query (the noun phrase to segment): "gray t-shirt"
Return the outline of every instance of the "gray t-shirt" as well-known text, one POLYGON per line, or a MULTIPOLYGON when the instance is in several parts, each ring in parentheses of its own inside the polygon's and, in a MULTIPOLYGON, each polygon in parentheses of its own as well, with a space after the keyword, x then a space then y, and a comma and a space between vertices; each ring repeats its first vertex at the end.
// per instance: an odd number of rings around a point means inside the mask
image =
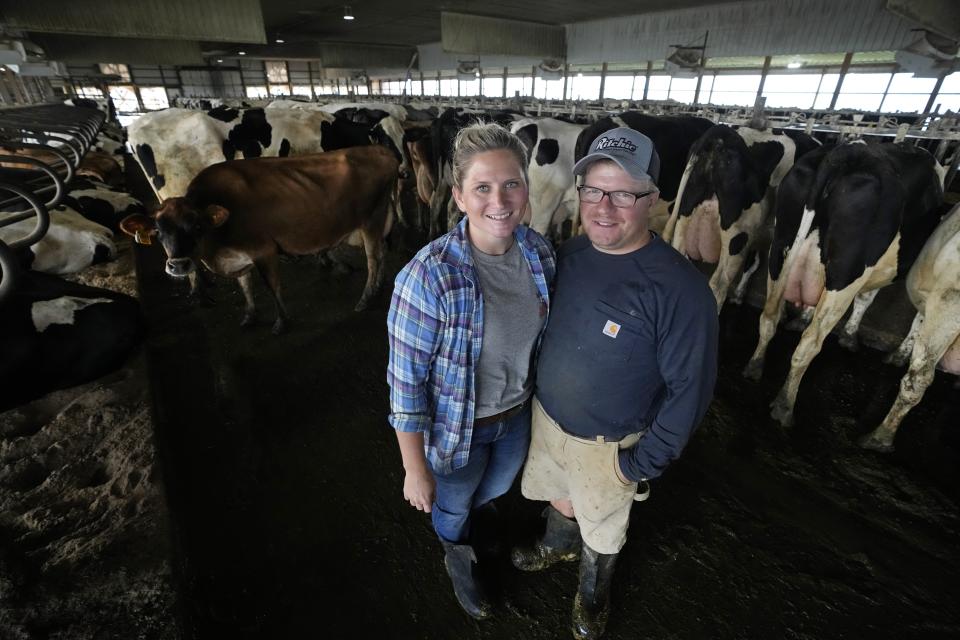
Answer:
POLYGON ((475 370, 475 417, 480 418, 496 414, 523 402, 531 395, 533 384, 533 372, 532 361, 537 339, 545 320, 545 310, 542 310, 537 289, 531 271, 515 241, 505 254, 497 256, 485 254, 472 246, 471 250, 483 298, 483 337, 479 361, 475 370))

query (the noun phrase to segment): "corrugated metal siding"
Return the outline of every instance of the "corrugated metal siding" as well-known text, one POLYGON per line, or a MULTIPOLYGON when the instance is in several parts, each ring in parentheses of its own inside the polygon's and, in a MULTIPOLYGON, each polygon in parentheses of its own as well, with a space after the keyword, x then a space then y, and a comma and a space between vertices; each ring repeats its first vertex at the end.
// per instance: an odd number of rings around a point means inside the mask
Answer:
POLYGON ((912 24, 884 10, 884 0, 784 0, 768 1, 764 0, 595 21, 566 25, 568 62, 583 63, 600 61, 621 62, 662 59, 672 51, 670 44, 698 44, 708 29, 707 57, 883 50, 898 49, 913 40, 912 24))
POLYGON ((472 54, 456 54, 444 52, 440 43, 432 43, 418 46, 418 66, 425 74, 434 73, 438 70, 443 71, 451 71, 457 68, 458 60, 469 59, 479 59, 481 67, 485 69, 493 69, 505 67, 522 67, 529 71, 530 67, 539 64, 543 57, 512 56, 484 54, 480 55, 472 54))
POLYGON ((474 54, 492 53, 512 55, 535 56, 542 58, 562 58, 565 53, 565 35, 563 27, 536 23, 447 12, 441 12, 441 41, 443 50, 448 52, 474 54))
POLYGON ((44 49, 49 59, 77 63, 98 63, 153 64, 201 64, 202 60, 199 43, 179 40, 128 39, 122 38, 87 38, 80 36, 47 34, 43 35, 38 34, 34 38, 44 49))
POLYGON ((99 0, 95 2, 71 0, 48 0, 44 2, 33 0, 3 0, 3 17, 7 27, 37 32, 148 38, 266 43, 260 0, 218 0, 214 2, 200 2, 193 0, 99 0))
POLYGON ((305 61, 290 61, 287 63, 288 69, 288 76, 290 84, 296 86, 300 85, 301 86, 310 84, 310 73, 308 69, 309 62, 305 61))

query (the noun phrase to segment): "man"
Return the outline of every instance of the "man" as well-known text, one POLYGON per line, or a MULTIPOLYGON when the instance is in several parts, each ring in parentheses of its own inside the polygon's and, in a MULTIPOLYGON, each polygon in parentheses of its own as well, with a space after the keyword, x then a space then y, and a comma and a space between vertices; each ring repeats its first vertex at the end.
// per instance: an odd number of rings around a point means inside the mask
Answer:
POLYGON ((599 136, 573 170, 584 177, 579 193, 584 234, 569 241, 560 249, 554 298, 539 357, 532 422, 532 440, 522 480, 522 493, 529 499, 548 500, 546 532, 532 548, 515 548, 511 560, 521 570, 535 571, 582 556, 573 614, 573 634, 578 639, 600 638, 609 613, 609 589, 617 555, 624 544, 632 503, 648 493, 637 494, 638 485, 657 477, 680 454, 711 401, 716 375, 718 325, 716 305, 705 278, 680 254, 648 229, 649 210, 656 202, 659 158, 650 139, 633 129, 617 128, 599 136))

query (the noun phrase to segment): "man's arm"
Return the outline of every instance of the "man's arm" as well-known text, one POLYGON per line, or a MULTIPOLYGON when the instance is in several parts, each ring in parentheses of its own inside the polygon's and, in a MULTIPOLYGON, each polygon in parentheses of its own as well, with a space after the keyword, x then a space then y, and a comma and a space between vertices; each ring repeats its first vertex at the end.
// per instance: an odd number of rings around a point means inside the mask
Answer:
POLYGON ((699 296, 684 296, 670 302, 660 315, 665 330, 660 335, 658 347, 658 366, 666 387, 666 396, 646 434, 635 447, 620 451, 620 473, 627 479, 633 481, 658 477, 672 461, 680 455, 706 411, 712 398, 717 372, 718 321, 714 299, 708 288, 704 287, 699 296))

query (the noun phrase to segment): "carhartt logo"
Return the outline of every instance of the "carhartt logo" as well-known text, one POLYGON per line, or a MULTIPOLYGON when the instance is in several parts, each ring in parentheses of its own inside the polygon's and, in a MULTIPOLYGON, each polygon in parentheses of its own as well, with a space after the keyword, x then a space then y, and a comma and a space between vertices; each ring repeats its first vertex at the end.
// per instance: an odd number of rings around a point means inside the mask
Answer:
POLYGON ((604 326, 603 330, 603 334, 608 336, 612 338, 616 338, 621 328, 621 325, 610 320, 607 320, 604 326))
POLYGON ((624 137, 616 138, 604 137, 599 140, 595 151, 598 151, 610 148, 626 150, 630 152, 635 152, 637 149, 637 145, 624 137))

